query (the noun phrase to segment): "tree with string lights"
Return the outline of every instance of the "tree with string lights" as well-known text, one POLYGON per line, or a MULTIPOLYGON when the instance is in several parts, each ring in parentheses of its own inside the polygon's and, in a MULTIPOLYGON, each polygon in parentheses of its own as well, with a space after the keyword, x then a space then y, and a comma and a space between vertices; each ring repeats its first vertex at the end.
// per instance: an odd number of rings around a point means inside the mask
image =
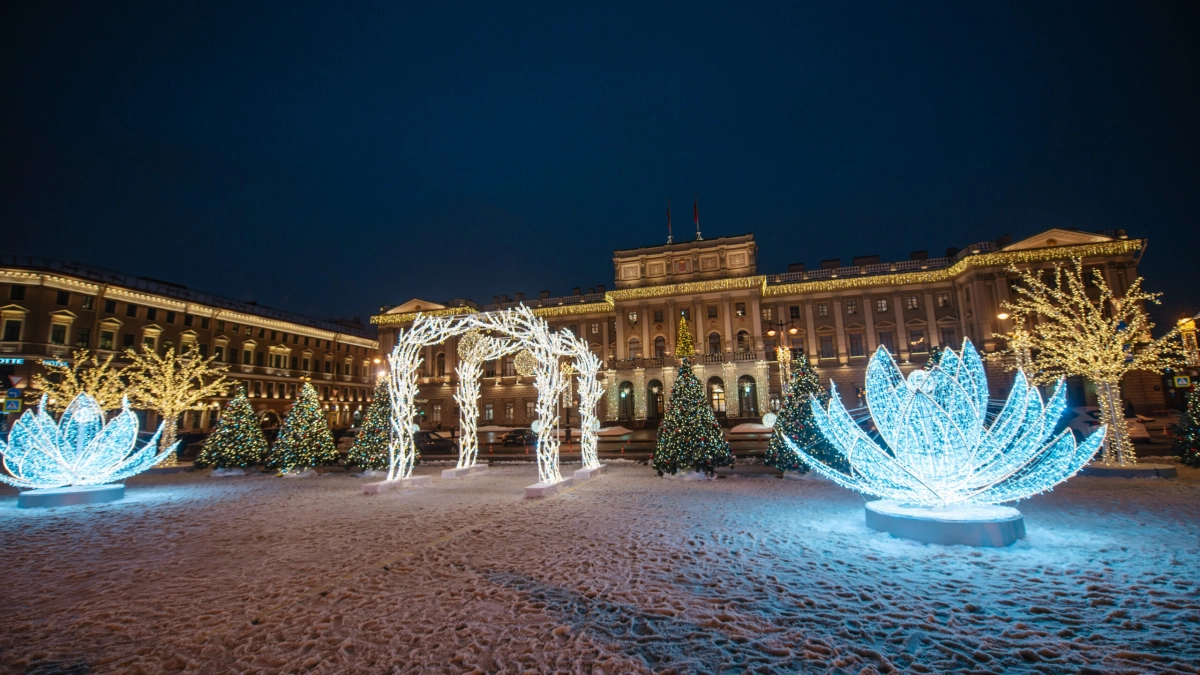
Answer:
POLYGON ((214 466, 219 469, 236 468, 245 468, 262 462, 267 452, 267 443, 257 418, 243 388, 239 387, 235 395, 228 403, 215 428, 205 440, 202 450, 194 461, 194 465, 199 468, 214 466))
POLYGON ((194 344, 190 345, 186 352, 179 354, 171 347, 161 355, 152 350, 135 351, 129 348, 125 354, 132 364, 123 372, 128 380, 128 394, 136 407, 154 410, 162 418, 163 430, 160 447, 164 449, 173 445, 177 436, 179 418, 184 412, 203 410, 205 399, 225 394, 230 384, 225 376, 226 366, 214 364, 216 356, 203 358, 194 344))
POLYGON ((734 460, 730 447, 705 396, 703 387, 692 370, 691 358, 695 353, 686 320, 681 318, 676 353, 682 360, 664 417, 660 426, 652 464, 660 476, 666 473, 675 474, 680 471, 694 470, 711 475, 721 466, 733 466, 734 460))
POLYGON ((765 456, 765 463, 785 472, 807 473, 809 467, 785 443, 785 438, 827 464, 839 470, 849 471, 840 453, 835 450, 820 432, 813 421, 812 398, 816 399, 822 407, 827 407, 830 396, 829 392, 820 385, 819 377, 805 355, 801 354, 793 358, 791 377, 782 406, 776 417, 773 435, 768 444, 765 456))
POLYGON ((268 456, 268 466, 279 469, 283 473, 298 472, 308 468, 336 463, 339 458, 325 414, 321 409, 316 390, 308 382, 301 387, 296 401, 280 428, 278 437, 268 456))
POLYGON ((386 375, 381 375, 378 380, 371 403, 368 408, 364 422, 347 457, 347 464, 364 469, 376 470, 385 469, 389 466, 389 443, 391 406, 386 375))
POLYGON ((47 374, 38 373, 33 376, 31 391, 27 394, 29 404, 35 404, 45 393, 47 409, 55 413, 61 413, 80 393, 87 393, 104 412, 122 408, 125 385, 121 378, 125 370, 113 366, 114 354, 102 359, 85 349, 74 350, 70 363, 63 364, 47 361, 42 363, 47 374))
POLYGON ((1200 391, 1193 390, 1187 396, 1187 404, 1186 409, 1181 415, 1179 422, 1172 426, 1172 434, 1175 439, 1172 450, 1182 463, 1188 466, 1200 468, 1200 391))
POLYGON ((1101 454, 1103 464, 1133 465, 1136 461, 1124 416, 1120 387, 1122 377, 1133 371, 1159 372, 1181 362, 1177 331, 1173 330, 1158 339, 1151 337, 1153 325, 1144 307, 1145 303, 1158 304, 1161 294, 1142 291, 1142 278, 1137 278, 1120 298, 1114 294, 1097 269, 1089 277, 1078 257, 1070 267, 1055 265, 1047 282, 1038 270, 1021 272, 1020 283, 1015 286, 1015 298, 1004 304, 1021 336, 1021 345, 1010 345, 1010 351, 1019 350, 1018 358, 1008 367, 1022 370, 1030 381, 1041 385, 1065 376, 1082 376, 1095 383, 1101 422, 1107 430, 1101 454), (1089 296, 1089 284, 1095 291, 1089 296))

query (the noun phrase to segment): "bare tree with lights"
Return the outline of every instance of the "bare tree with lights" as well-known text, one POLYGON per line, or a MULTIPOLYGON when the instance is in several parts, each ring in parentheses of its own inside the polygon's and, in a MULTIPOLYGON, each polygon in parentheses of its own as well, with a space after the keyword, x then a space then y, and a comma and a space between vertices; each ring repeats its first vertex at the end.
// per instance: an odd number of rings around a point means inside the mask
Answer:
POLYGON ((104 412, 121 408, 125 385, 122 380, 124 369, 113 366, 114 354, 101 361, 99 357, 85 349, 73 351, 71 364, 42 363, 47 373, 34 374, 31 387, 36 391, 30 393, 36 402, 44 393, 47 397, 47 408, 56 413, 60 413, 81 393, 88 393, 104 412))
POLYGON ((1116 297, 1098 270, 1092 270, 1093 297, 1089 297, 1087 278, 1081 259, 1074 259, 1072 267, 1055 266, 1049 282, 1043 280, 1038 271, 1021 271, 1021 283, 1015 287, 1016 299, 1003 305, 1019 329, 1018 344, 1010 344, 1010 350, 1019 357, 1009 365, 1010 369, 1020 368, 1033 383, 1047 383, 1066 376, 1082 376, 1095 383, 1102 424, 1108 429, 1102 452, 1102 463, 1130 466, 1136 462, 1124 417, 1120 385, 1122 378, 1133 370, 1159 372, 1180 362, 1176 329, 1155 340, 1150 334, 1154 326, 1144 308, 1145 303, 1159 304, 1159 294, 1142 291, 1142 278, 1135 279, 1122 297, 1116 297))
POLYGON ((163 431, 159 447, 167 448, 174 444, 177 436, 179 417, 186 411, 204 409, 204 399, 225 394, 230 384, 224 375, 226 366, 213 365, 216 357, 203 358, 193 344, 185 353, 177 354, 173 348, 165 350, 163 356, 153 351, 134 352, 131 348, 125 352, 132 364, 125 370, 129 381, 128 394, 137 406, 153 410, 162 417, 163 431))

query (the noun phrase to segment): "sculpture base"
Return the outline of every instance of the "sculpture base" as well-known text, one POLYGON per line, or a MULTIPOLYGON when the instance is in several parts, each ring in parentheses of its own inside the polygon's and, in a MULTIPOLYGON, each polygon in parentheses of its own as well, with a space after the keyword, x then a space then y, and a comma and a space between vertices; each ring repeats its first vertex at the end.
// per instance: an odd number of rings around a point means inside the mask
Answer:
POLYGON ((573 478, 564 478, 558 482, 546 483, 540 482, 530 486, 525 487, 525 498, 530 499, 541 498, 551 496, 568 488, 573 484, 573 478))
POLYGON ((112 502, 124 498, 125 487, 122 483, 90 486, 74 486, 23 491, 19 493, 17 504, 19 508, 43 508, 112 502))
POLYGON ((465 478, 470 476, 488 474, 488 466, 478 464, 467 467, 449 469, 443 470, 441 474, 442 479, 449 480, 454 479, 465 478))
POLYGON ((933 544, 987 547, 1005 547, 1025 537, 1024 516, 1015 508, 992 505, 968 505, 945 507, 908 506, 887 500, 867 502, 865 506, 866 525, 873 529, 889 533, 897 537, 933 544))
POLYGON ((397 489, 405 489, 422 486, 432 486, 432 480, 430 476, 424 475, 390 481, 385 481, 363 484, 363 494, 377 494, 397 489))
POLYGON ((1174 465, 1164 464, 1143 464, 1125 465, 1092 463, 1085 466, 1079 474, 1085 476, 1120 478, 1177 478, 1177 469, 1174 465))
POLYGON ((605 474, 606 472, 606 465, 600 465, 593 467, 587 467, 576 470, 573 473, 573 478, 575 482, 587 481, 605 474))

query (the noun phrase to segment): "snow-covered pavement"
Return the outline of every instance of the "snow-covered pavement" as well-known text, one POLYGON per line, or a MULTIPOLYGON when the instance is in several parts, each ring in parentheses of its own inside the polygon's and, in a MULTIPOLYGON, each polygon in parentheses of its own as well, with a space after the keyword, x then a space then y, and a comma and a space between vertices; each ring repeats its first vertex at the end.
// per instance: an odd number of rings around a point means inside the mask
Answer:
POLYGON ((660 479, 644 465, 613 465, 608 475, 546 500, 524 501, 521 488, 535 481, 534 465, 496 466, 488 476, 454 481, 438 480, 438 466, 417 469, 435 476, 433 487, 364 497, 357 477, 333 474, 311 479, 211 478, 201 473, 132 478, 122 503, 48 511, 15 509, 15 490, 0 491, 0 672, 59 673, 259 672, 378 673, 957 672, 1200 672, 1200 472, 1185 469, 1177 481, 1080 478, 1022 505, 1029 537, 1003 551, 931 546, 898 540, 865 528, 861 498, 824 481, 738 476, 705 482, 660 479))

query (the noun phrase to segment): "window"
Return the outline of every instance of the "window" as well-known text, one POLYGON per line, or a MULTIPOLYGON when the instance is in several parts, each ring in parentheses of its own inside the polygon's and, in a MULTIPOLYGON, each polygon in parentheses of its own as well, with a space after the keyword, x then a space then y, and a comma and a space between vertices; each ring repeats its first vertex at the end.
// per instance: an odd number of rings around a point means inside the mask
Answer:
POLYGON ((491 378, 495 377, 496 373, 496 362, 493 360, 487 360, 484 365, 484 376, 491 378))
POLYGON ((918 296, 914 295, 908 295, 905 300, 906 304, 906 309, 913 310, 919 309, 918 296))
POLYGON ((83 295, 81 301, 81 308, 85 310, 93 310, 95 305, 95 296, 83 295))
POLYGON ((77 333, 75 345, 77 347, 86 349, 90 347, 91 327, 82 327, 77 329, 77 333))
POLYGON ((494 411, 492 403, 486 403, 484 406, 484 420, 490 422, 494 420, 494 411))
POLYGON ((513 421, 515 414, 515 404, 508 401, 505 405, 505 421, 513 421))
POLYGON ((834 336, 830 335, 819 335, 820 354, 820 358, 834 358, 836 355, 834 344, 834 336))
POLYGON ((275 391, 274 382, 266 382, 266 397, 270 398, 274 398, 275 391))
POLYGON ((163 350, 165 351, 173 349, 174 347, 173 341, 169 340, 163 340, 162 343, 163 350))
POLYGON ((446 358, 445 353, 439 352, 436 357, 436 375, 440 377, 445 376, 446 372, 446 358))
POLYGON ((25 300, 25 286, 13 284, 10 289, 10 300, 25 300))
POLYGON ((271 341, 275 341, 278 339, 278 335, 277 331, 273 330, 271 331, 270 332, 270 339, 271 341))
POLYGON ((856 300, 846 300, 846 313, 849 315, 855 315, 858 313, 857 302, 856 300))
POLYGON ((792 320, 796 320, 800 319, 800 306, 796 305, 791 305, 793 306, 789 306, 789 318, 792 320))
POLYGON ((829 317, 829 312, 828 303, 821 302, 817 304, 817 317, 829 317))
POLYGON ((243 365, 252 365, 252 351, 248 349, 243 350, 243 365))
POLYGON ((50 343, 56 345, 65 345, 66 341, 66 326, 62 324, 54 324, 51 326, 50 339, 50 343))
POLYGON ((439 423, 442 421, 441 414, 441 404, 433 404, 431 408, 431 421, 435 423, 439 423))
POLYGON ((264 365, 265 357, 263 351, 259 351, 255 353, 255 361, 256 361, 255 365, 260 367, 264 365))
POLYGON ((708 339, 708 354, 720 354, 722 351, 722 344, 721 337, 719 333, 714 332, 709 334, 708 339))
POLYGON ((629 341, 629 358, 640 358, 642 355, 642 348, 640 341, 637 337, 632 337, 629 341))
POLYGON ((176 312, 172 311, 167 311, 165 315, 165 322, 169 324, 174 324, 176 320, 176 312))
POLYGON ((888 353, 895 354, 895 350, 893 337, 893 333, 890 331, 880 331, 878 335, 879 337, 879 344, 887 349, 888 353))
POLYGON ((744 330, 738 332, 736 336, 736 343, 737 351, 741 353, 745 353, 750 351, 750 345, 749 334, 744 330))
POLYGON ((157 308, 151 307, 147 307, 146 319, 150 321, 157 321, 157 308))
POLYGON ((116 306, 117 304, 115 300, 105 300, 105 307, 104 311, 107 313, 114 314, 116 313, 116 306))
POLYGON ((653 310, 653 317, 655 323, 664 323, 664 310, 653 310))
POLYGON ((506 377, 512 377, 516 375, 515 366, 515 357, 511 356, 505 356, 502 361, 502 374, 506 377))
POLYGON ((143 338, 143 347, 145 351, 151 352, 155 351, 156 347, 156 338, 152 336, 146 335, 143 338))
POLYGON ((937 308, 947 308, 951 307, 951 298, 949 293, 939 293, 937 296, 937 308))
POLYGON ((726 404, 724 388, 720 378, 713 377, 708 381, 709 397, 714 413, 725 413, 726 409, 726 404))
POLYGON ((762 319, 765 322, 769 322, 773 321, 773 308, 769 307, 760 308, 762 319))
POLYGON ((133 347, 135 342, 135 335, 132 333, 122 333, 122 346, 125 350, 133 347))
POLYGON ((744 317, 746 314, 746 308, 745 303, 735 303, 735 315, 739 317, 744 317))
POLYGON ((102 350, 114 350, 114 345, 115 335, 113 331, 101 331, 98 348, 102 350))
POLYGON ((860 357, 865 355, 865 352, 863 338, 863 334, 859 333, 851 333, 848 335, 849 341, 849 355, 852 357, 860 357))
POLYGON ((220 345, 215 345, 213 348, 213 352, 216 362, 224 362, 224 347, 220 345))
POLYGON ((707 317, 710 319, 714 319, 718 318, 718 305, 707 305, 707 317))
POLYGON ((592 335, 598 335, 600 332, 601 326, 599 322, 594 322, 590 324, 590 331, 592 335))
POLYGON ((666 342, 664 336, 657 336, 654 341, 654 354, 655 358, 662 358, 666 356, 666 342))
POLYGON ((530 420, 534 419, 536 416, 536 405, 534 401, 525 401, 525 419, 530 420))
POLYGON ((13 342, 20 340, 20 335, 22 323, 20 320, 6 320, 4 324, 3 339, 4 341, 13 342))
POLYGON ((310 369, 310 359, 306 357, 302 359, 301 364, 302 364, 301 369, 307 373, 310 369))
POLYGON ((876 300, 876 309, 878 313, 883 313, 888 311, 888 302, 886 298, 880 298, 876 300))
POLYGON ((330 389, 328 386, 324 386, 323 389, 323 394, 322 399, 327 401, 330 397, 330 389))
POLYGON ((682 318, 690 321, 690 309, 685 308, 680 310, 680 313, 682 318))
MULTIPOLYGON (((258 335, 259 339, 264 339, 265 337, 265 329, 263 328, 259 328, 258 335)), ((327 342, 326 347, 327 348, 329 348, 329 341, 325 341, 327 342)))
POLYGON ((304 346, 306 346, 306 347, 310 345, 310 338, 306 336, 304 339, 304 346))
POLYGON ((925 338, 924 331, 921 329, 913 329, 909 331, 910 339, 910 350, 913 352, 928 352, 928 347, 925 338))
POLYGON ((635 311, 630 311, 628 314, 628 320, 630 324, 637 324, 638 318, 638 313, 635 311))
POLYGON ((327 373, 332 373, 332 362, 328 360, 327 359, 324 363, 324 372, 327 373))
POLYGON ((62 306, 68 306, 70 299, 70 293, 67 291, 63 291, 59 290, 56 295, 56 304, 62 306))
POLYGON ((257 380, 253 382, 254 396, 262 396, 262 382, 257 380))
POLYGON ((127 303, 126 312, 127 317, 131 317, 136 318, 138 313, 138 309, 137 305, 131 303, 127 303))
POLYGON ((941 342, 943 347, 956 347, 956 333, 954 327, 942 327, 940 332, 941 342))

